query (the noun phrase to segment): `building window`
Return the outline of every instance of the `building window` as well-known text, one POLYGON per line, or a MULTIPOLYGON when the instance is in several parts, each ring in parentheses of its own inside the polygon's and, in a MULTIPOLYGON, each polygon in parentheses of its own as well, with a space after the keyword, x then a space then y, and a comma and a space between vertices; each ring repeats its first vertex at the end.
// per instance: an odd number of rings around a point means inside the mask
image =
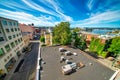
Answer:
POLYGON ((20 39, 18 39, 19 44, 20 43, 20 39))
POLYGON ((2 20, 3 25, 7 25, 7 21, 6 20, 2 20))
POLYGON ((19 35, 20 34, 17 34, 17 38, 19 35))
POLYGON ((12 26, 12 22, 9 22, 9 25, 12 26))
POLYGON ((17 36, 13 35, 13 39, 14 38, 17 36))
POLYGON ((4 39, 3 37, 0 37, 0 42, 5 40, 4 39))
POLYGON ((20 31, 19 27, 18 30, 19 31, 20 31))
POLYGON ((14 32, 14 30, 15 29, 11 28, 11 31, 14 32))
POLYGON ((22 37, 21 40, 22 42, 22 37))
POLYGON ((9 44, 5 46, 6 51, 9 52, 11 50, 9 44))
POLYGON ((11 43, 12 48, 16 47, 15 46, 14 42, 11 43))
POLYGON ((15 41, 16 45, 18 44, 17 40, 15 41))
POLYGON ((0 28, 0 33, 2 33, 1 29, 0 28))
POLYGON ((21 35, 21 33, 18 34, 21 35))
POLYGON ((6 29, 6 32, 10 32, 10 30, 8 29, 6 29))
POLYGON ((2 47, 0 50, 0 56, 4 54, 4 51, 2 47))
POLYGON ((9 40, 13 39, 12 38, 12 36, 8 36, 9 40))
POLYGON ((17 28, 15 28, 15 31, 17 31, 17 28))

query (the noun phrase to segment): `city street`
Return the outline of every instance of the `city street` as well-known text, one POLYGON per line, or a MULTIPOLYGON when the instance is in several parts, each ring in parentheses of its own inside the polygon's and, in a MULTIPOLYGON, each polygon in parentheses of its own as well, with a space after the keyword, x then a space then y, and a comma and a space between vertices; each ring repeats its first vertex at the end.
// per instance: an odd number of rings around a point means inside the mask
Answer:
POLYGON ((12 76, 10 80, 28 80, 31 74, 35 71, 37 62, 37 57, 38 53, 39 43, 37 42, 35 43, 31 43, 33 44, 32 47, 31 51, 26 54, 25 55, 23 59, 24 60, 23 63, 20 68, 18 72, 15 72, 12 76))
POLYGON ((64 63, 60 63, 60 60, 61 52, 59 52, 59 47, 61 46, 56 46, 58 47, 42 47, 41 50, 41 55, 42 59, 45 63, 46 64, 42 64, 41 76, 41 80, 109 80, 110 78, 114 73, 114 71, 101 64, 96 60, 95 59, 90 57, 89 55, 87 56, 81 53, 79 49, 67 48, 66 49, 72 52, 74 52, 78 53, 78 56, 70 55, 72 56, 64 56, 68 59, 69 58, 73 59, 70 61, 75 62, 81 62, 86 65, 85 66, 85 67, 82 68, 77 70, 69 75, 63 75, 61 69, 62 66, 66 64, 64 63), (92 65, 91 65, 88 63, 92 63, 92 65))

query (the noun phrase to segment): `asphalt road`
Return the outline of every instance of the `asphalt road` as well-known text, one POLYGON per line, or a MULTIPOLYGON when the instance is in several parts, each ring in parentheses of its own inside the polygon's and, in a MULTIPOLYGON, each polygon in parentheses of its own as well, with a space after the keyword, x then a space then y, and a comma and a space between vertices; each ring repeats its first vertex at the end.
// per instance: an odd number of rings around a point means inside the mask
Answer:
POLYGON ((60 60, 61 52, 59 52, 59 46, 57 47, 42 47, 41 50, 41 56, 46 63, 47 64, 42 64, 43 70, 41 72, 41 80, 109 80, 112 75, 113 75, 114 71, 101 64, 94 59, 81 53, 80 50, 71 48, 67 48, 68 51, 69 49, 69 51, 78 53, 78 56, 70 55, 72 56, 65 56, 68 60, 68 58, 72 58, 72 60, 70 61, 75 62, 81 62, 86 65, 84 66, 86 67, 84 67, 80 69, 76 70, 77 71, 69 75, 63 75, 61 70, 61 66, 66 64, 64 63, 60 63, 60 60), (89 63, 91 63, 94 65, 89 65, 89 63))
POLYGON ((39 43, 32 43, 33 45, 31 51, 26 54, 23 59, 24 59, 24 61, 20 68, 18 72, 15 72, 12 76, 10 80, 28 80, 29 77, 32 72, 36 69, 37 59, 38 53, 39 43))

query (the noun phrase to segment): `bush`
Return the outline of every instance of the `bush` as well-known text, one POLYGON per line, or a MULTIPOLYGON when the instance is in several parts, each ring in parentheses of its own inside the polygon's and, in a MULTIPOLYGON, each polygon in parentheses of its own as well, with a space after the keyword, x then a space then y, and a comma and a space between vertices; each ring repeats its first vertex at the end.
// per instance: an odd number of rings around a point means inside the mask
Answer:
POLYGON ((46 46, 46 44, 42 44, 41 46, 46 46))
POLYGON ((45 38, 42 36, 41 35, 40 41, 45 43, 45 38))

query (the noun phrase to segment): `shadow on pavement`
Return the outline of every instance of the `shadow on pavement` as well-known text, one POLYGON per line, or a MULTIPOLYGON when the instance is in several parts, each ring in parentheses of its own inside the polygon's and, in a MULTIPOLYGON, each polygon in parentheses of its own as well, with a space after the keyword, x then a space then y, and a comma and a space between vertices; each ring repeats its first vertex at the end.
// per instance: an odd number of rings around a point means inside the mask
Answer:
POLYGON ((24 61, 24 59, 22 59, 17 66, 14 72, 14 73, 19 71, 20 68, 24 61))

